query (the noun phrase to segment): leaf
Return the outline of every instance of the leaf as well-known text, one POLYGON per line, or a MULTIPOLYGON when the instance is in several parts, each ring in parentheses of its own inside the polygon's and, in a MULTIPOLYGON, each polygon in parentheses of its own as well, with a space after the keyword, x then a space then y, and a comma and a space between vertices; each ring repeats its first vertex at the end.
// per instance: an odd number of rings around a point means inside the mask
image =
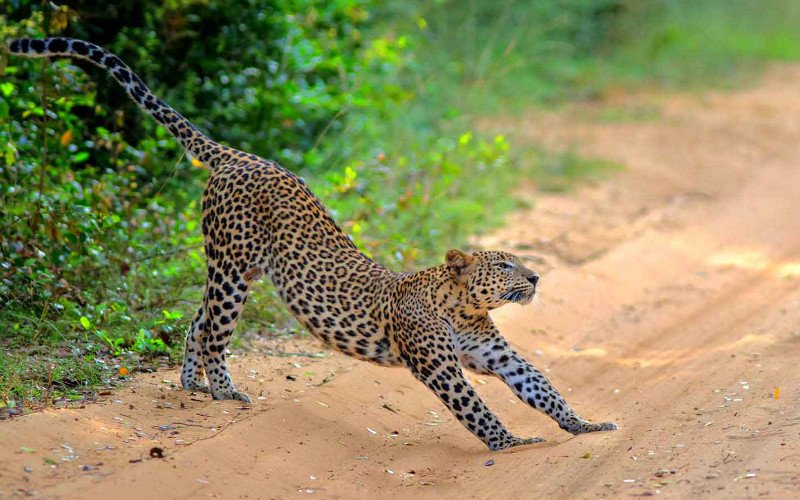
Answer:
POLYGON ((62 146, 63 147, 67 147, 71 142, 73 138, 73 134, 71 130, 68 130, 62 134, 59 141, 62 146))
POLYGON ((72 161, 75 163, 81 163, 86 161, 89 157, 90 156, 88 152, 84 151, 80 151, 73 156, 72 161))
POLYGON ((17 149, 9 142, 6 147, 5 154, 5 158, 7 165, 11 165, 15 163, 17 153, 17 149))
POLYGON ((0 93, 2 93, 4 97, 9 97, 13 91, 15 87, 14 86, 11 82, 3 82, 5 83, 0 83, 0 93))
POLYGON ((53 13, 50 21, 52 30, 57 32, 61 31, 66 28, 69 23, 71 17, 71 13, 69 8, 65 6, 61 6, 53 13))
POLYGON ((82 325, 84 329, 88 330, 91 328, 91 324, 90 320, 86 317, 85 316, 81 316, 80 320, 80 324, 82 325))
POLYGON ((179 311, 174 311, 162 310, 162 312, 164 316, 167 320, 179 320, 183 318, 183 314, 179 311))

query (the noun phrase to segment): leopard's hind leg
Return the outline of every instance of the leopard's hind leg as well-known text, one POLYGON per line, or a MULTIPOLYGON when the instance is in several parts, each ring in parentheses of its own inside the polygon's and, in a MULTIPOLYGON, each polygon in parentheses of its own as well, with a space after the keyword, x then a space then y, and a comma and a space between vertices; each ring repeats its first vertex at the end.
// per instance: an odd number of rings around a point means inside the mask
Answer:
POLYGON ((205 371, 209 381, 210 391, 214 399, 234 399, 250 402, 249 396, 237 391, 228 372, 225 352, 245 304, 249 290, 249 284, 244 276, 246 269, 241 269, 229 262, 219 262, 209 259, 208 270, 209 279, 204 303, 205 329, 206 333, 202 351, 205 371))
POLYGON ((205 302, 196 312, 186 335, 184 357, 181 373, 181 381, 184 389, 197 391, 208 392, 208 387, 205 383, 204 369, 203 348, 206 339, 205 328, 205 302))

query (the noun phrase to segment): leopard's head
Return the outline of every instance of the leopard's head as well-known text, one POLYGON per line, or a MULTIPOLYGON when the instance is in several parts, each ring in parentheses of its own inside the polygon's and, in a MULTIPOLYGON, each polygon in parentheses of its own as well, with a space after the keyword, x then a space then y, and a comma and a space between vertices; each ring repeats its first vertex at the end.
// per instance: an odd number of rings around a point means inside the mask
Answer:
POLYGON ((452 279, 467 288, 470 305, 480 309, 493 309, 508 303, 529 304, 534 297, 539 276, 521 262, 520 258, 512 254, 498 251, 482 251, 467 253, 456 250, 449 250, 446 255, 446 266, 452 279))

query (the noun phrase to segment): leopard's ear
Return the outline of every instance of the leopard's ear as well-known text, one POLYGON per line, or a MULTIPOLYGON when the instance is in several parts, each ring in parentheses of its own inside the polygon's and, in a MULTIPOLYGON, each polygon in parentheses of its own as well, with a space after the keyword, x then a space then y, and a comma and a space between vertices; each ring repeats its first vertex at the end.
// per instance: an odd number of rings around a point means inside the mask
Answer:
POLYGON ((445 262, 451 276, 457 281, 462 282, 466 280, 474 269, 476 260, 474 256, 455 249, 451 249, 446 253, 445 262))

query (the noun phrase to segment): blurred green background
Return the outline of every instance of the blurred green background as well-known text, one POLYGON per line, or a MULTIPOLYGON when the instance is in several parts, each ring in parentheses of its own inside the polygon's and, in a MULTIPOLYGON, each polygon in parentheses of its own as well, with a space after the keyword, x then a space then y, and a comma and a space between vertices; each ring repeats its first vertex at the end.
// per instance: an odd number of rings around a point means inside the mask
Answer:
MULTIPOLYGON (((505 116, 643 87, 676 89, 725 88, 751 84, 771 61, 791 61, 800 57, 800 2, 793 0, 558 0, 542 2, 520 0, 243 0, 235 3, 216 0, 122 1, 118 2, 5 0, 0 6, 0 41, 19 36, 65 35, 87 39, 118 53, 165 100, 220 142, 270 158, 302 175, 364 252, 395 269, 411 270, 439 262, 445 249, 464 245, 468 237, 500 223, 504 213, 523 203, 508 193, 524 177, 561 189, 575 182, 576 172, 598 172, 603 164, 571 154, 556 154, 476 132, 478 117, 505 116)), ((134 108, 116 83, 91 65, 75 61, 30 60, 2 55, 0 68, 0 413, 28 405, 78 399, 122 378, 118 369, 148 370, 180 359, 186 317, 200 302, 204 269, 199 222, 199 197, 208 172, 187 159, 166 132, 134 108)), ((255 292, 238 332, 293 334, 296 329, 267 283, 255 292)))

